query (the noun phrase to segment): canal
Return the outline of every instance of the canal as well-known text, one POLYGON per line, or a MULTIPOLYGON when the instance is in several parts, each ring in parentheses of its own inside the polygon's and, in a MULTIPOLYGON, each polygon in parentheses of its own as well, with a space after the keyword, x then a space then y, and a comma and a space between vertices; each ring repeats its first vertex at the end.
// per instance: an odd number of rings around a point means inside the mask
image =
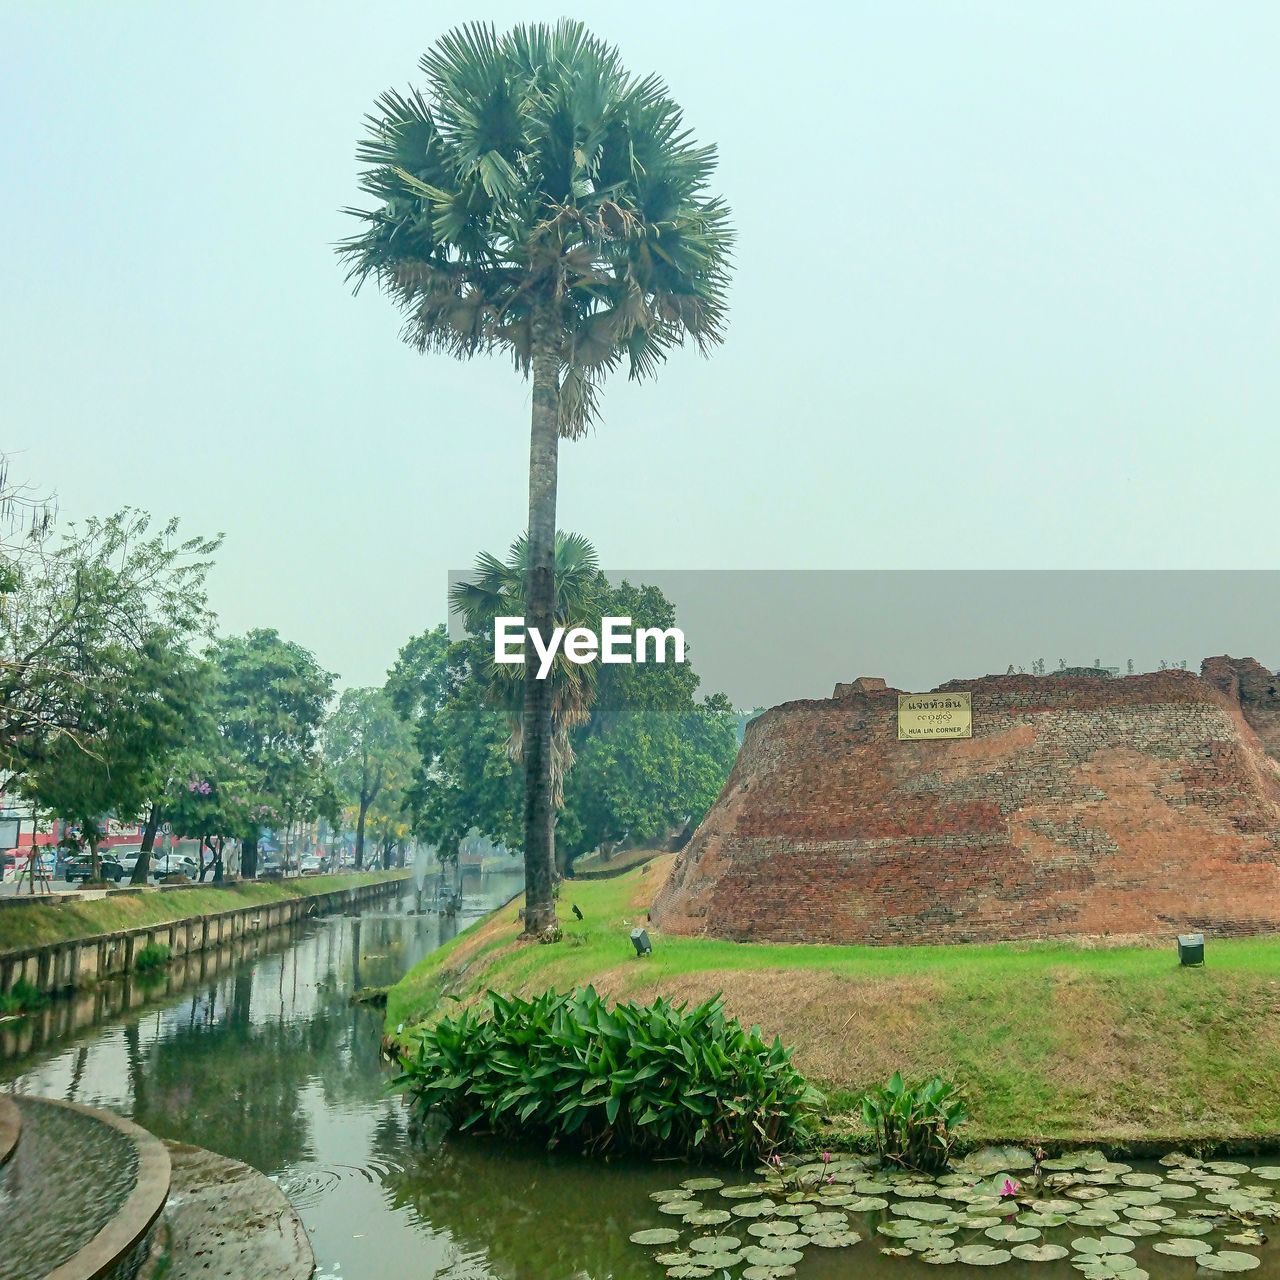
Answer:
MULTIPOLYGON (((414 893, 366 908, 361 916, 319 919, 176 989, 100 994, 93 1014, 39 1038, 0 1038, 0 1085, 17 1091, 111 1108, 165 1138, 194 1143, 246 1162, 275 1179, 298 1209, 313 1243, 322 1280, 648 1280, 665 1272, 647 1249, 628 1242, 632 1232, 680 1224, 662 1215, 650 1195, 706 1172, 671 1162, 591 1161, 477 1139, 431 1138, 410 1130, 407 1110, 386 1091, 388 1074, 379 1052, 382 1013, 351 1001, 361 988, 388 985, 468 923, 509 900, 522 886, 518 869, 468 872, 458 917, 416 913, 414 893)), ((880 1249, 902 1244, 880 1233, 891 1215, 849 1211, 849 1225, 864 1237, 855 1248, 810 1249, 796 1268, 801 1280, 829 1280, 854 1273, 875 1280, 908 1280, 937 1272, 915 1257, 887 1257, 880 1249)), ((1134 1234, 1132 1263, 1108 1259, 1115 1275, 1195 1275, 1195 1260, 1155 1253, 1152 1238, 1134 1234)), ((1078 1274, 1061 1257, 1044 1263, 1008 1259, 1000 1274, 1053 1280, 1078 1274)), ((1280 1277, 1273 1246, 1261 1248, 1259 1279, 1280 1277)), ((738 1221, 710 1229, 740 1236, 746 1247, 763 1243, 738 1221)), ((1066 1225, 1044 1233, 1066 1246, 1084 1232, 1066 1225)), ((979 1269, 959 1261, 951 1276, 978 1275, 979 1269)), ((711 1209, 730 1204, 712 1192, 701 1193, 711 1209)), ((1173 1201, 1183 1214, 1206 1202, 1173 1201)), ((1170 1173, 1157 1165, 1134 1165, 1150 1175, 1170 1173)), ((1228 1248, 1219 1229, 1213 1234, 1214 1249, 1228 1248)), ((714 1274, 696 1266, 689 1276, 714 1274)))

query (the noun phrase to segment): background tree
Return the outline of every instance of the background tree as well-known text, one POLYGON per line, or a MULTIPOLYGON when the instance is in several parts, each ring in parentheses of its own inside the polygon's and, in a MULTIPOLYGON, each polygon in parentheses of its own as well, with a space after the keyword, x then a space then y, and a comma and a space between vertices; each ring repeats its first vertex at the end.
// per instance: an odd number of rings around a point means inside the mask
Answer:
POLYGON ((256 876, 258 841, 266 820, 282 821, 288 809, 298 813, 320 799, 318 745, 320 729, 333 688, 334 675, 322 669, 311 652, 296 643, 284 640, 274 629, 255 629, 242 636, 218 640, 210 649, 210 658, 216 670, 215 711, 220 733, 243 764, 247 780, 257 801, 254 817, 242 832, 241 875, 256 876))
MULTIPOLYGON (((529 541, 523 536, 512 545, 505 561, 485 552, 478 557, 470 579, 455 584, 450 591, 450 606, 461 615, 468 633, 485 642, 486 660, 471 664, 471 676, 484 682, 490 702, 504 712, 509 725, 509 749, 514 761, 524 761, 523 712, 527 696, 526 685, 535 672, 529 661, 522 665, 497 663, 492 660, 494 625, 496 617, 525 617, 529 558, 529 541)), ((562 807, 564 779, 573 762, 572 731, 588 721, 595 696, 598 664, 573 664, 561 650, 555 657, 545 682, 549 686, 551 707, 550 767, 553 808, 562 807)), ((608 585, 599 569, 595 549, 583 535, 561 531, 555 537, 555 605, 552 625, 567 630, 583 625, 599 629, 601 613, 597 601, 608 585)), ((526 642, 526 657, 531 661, 535 656, 532 645, 526 642)))
POLYGON ((87 685, 76 734, 62 733, 44 742, 28 759, 18 789, 39 806, 74 824, 93 861, 92 875, 98 876, 98 845, 111 817, 130 822, 146 810, 183 746, 199 701, 198 663, 183 650, 154 637, 136 654, 121 646, 112 646, 116 664, 110 667, 108 655, 99 653, 94 681, 87 685))
POLYGON ((207 606, 205 579, 220 538, 178 539, 176 520, 153 532, 149 515, 127 509, 105 519, 92 519, 24 545, 23 553, 6 560, 8 584, 0 611, 0 767, 19 773, 32 766, 54 739, 68 735, 74 740, 102 729, 129 663, 153 643, 179 650, 210 632, 214 618, 207 606))
MULTIPOLYGON (((500 37, 490 26, 472 25, 452 32, 421 59, 428 90, 382 94, 358 156, 367 166, 362 186, 378 202, 372 211, 354 211, 365 227, 341 248, 357 286, 372 275, 405 313, 404 339, 417 347, 463 357, 503 350, 532 381, 526 616, 530 625, 549 635, 555 610, 554 559, 559 438, 580 436, 595 413, 597 389, 606 373, 624 364, 636 380, 655 373, 670 348, 690 336, 704 352, 722 339, 731 234, 725 204, 707 195, 715 148, 695 146, 661 79, 631 77, 614 50, 576 22, 518 27, 500 37)), ((554 924, 553 692, 547 681, 527 680, 524 690, 526 932, 538 934, 554 924)))
POLYGON ((366 821, 371 807, 381 798, 387 799, 380 814, 387 821, 402 808, 403 792, 412 764, 412 735, 406 723, 398 714, 384 689, 370 687, 345 690, 325 726, 325 753, 340 804, 350 805, 355 811, 355 866, 360 869, 364 864, 366 821))
MULTIPOLYGON (((737 717, 724 695, 698 698, 700 681, 690 659, 684 663, 602 664, 590 721, 574 732, 576 763, 569 777, 558 832, 557 858, 565 871, 581 853, 626 839, 640 845, 658 842, 698 822, 718 794, 737 756, 737 717)), ((679 625, 674 605, 655 585, 601 582, 594 604, 600 615, 630 617, 635 626, 667 629, 679 625)))
POLYGON ((475 828, 516 849, 522 834, 520 811, 521 786, 510 752, 510 722, 507 714, 492 701, 488 686, 472 672, 492 662, 490 642, 473 637, 451 644, 442 625, 408 641, 388 676, 386 688, 393 703, 412 729, 416 760, 405 792, 413 836, 435 847, 438 856, 447 861, 455 860, 460 842, 475 828))

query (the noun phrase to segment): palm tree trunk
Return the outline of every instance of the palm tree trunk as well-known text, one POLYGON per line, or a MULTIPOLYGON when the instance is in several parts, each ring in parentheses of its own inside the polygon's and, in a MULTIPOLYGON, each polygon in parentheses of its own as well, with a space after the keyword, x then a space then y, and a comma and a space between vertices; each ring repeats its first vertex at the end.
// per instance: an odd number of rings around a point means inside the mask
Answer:
POLYGON ((129 882, 135 886, 147 884, 151 858, 159 823, 160 808, 158 803, 153 803, 149 811, 139 854, 129 882))
MULTIPOLYGON (((555 596, 554 569, 559 428, 558 365, 554 344, 553 317, 544 312, 535 318, 533 333, 533 377, 529 480, 528 563, 525 595, 528 627, 536 628, 548 640, 554 628, 555 596)), ((523 754, 525 773, 524 857, 526 894, 525 933, 533 936, 556 924, 553 890, 555 864, 552 771, 552 681, 535 679, 532 645, 526 644, 523 723, 523 754)))

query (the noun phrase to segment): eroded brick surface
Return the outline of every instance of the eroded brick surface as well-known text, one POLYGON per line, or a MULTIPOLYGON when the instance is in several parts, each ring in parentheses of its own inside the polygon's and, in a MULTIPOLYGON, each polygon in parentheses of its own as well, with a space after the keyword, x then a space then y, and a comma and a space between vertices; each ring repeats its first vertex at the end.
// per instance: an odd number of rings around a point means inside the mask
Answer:
POLYGON ((973 691, 974 738, 960 741, 899 742, 896 737, 897 691, 859 680, 828 700, 785 703, 754 720, 723 793, 682 854, 654 909, 654 920, 668 930, 747 940, 897 943, 963 942, 1060 936, 1163 934, 1192 929, 1219 936, 1280 929, 1280 766, 1265 747, 1280 755, 1280 704, 1273 676, 1253 660, 1207 659, 1203 678, 1179 670, 1122 678, 1006 676, 954 682, 941 687, 973 691))

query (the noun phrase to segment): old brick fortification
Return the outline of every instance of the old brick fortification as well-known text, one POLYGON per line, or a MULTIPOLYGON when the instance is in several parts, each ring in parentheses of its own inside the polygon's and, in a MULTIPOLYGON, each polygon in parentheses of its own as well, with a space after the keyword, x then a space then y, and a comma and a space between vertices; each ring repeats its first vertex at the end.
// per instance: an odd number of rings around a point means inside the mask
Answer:
POLYGON ((973 739, 898 742, 897 691, 872 678, 838 686, 833 699, 784 703, 754 720, 721 795, 682 854, 654 907, 654 920, 667 930, 745 940, 863 943, 938 943, 1094 935, 1244 934, 1280 929, 1280 707, 1275 676, 1253 660, 1207 659, 1201 676, 1178 670, 1121 678, 1033 676, 988 677, 940 686, 972 691, 973 739))

